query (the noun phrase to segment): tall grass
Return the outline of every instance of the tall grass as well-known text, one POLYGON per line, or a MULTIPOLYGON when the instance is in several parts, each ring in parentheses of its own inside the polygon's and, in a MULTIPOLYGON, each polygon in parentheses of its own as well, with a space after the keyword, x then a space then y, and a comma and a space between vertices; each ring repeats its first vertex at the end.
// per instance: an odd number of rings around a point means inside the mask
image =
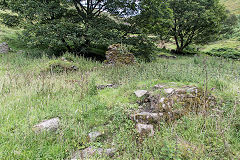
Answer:
POLYGON ((150 63, 142 63, 131 66, 105 66, 97 62, 75 57, 74 61, 79 64, 80 70, 72 73, 44 74, 38 71, 52 60, 45 56, 38 58, 31 58, 23 54, 18 54, 14 52, 0 56, 0 159, 65 159, 69 157, 72 151, 90 146, 108 148, 114 146, 117 150, 115 159, 231 159, 238 159, 240 147, 239 99, 240 83, 240 66, 238 61, 203 56, 183 57, 176 59, 163 59, 150 63), (134 123, 128 118, 129 110, 137 108, 136 100, 132 93, 137 89, 147 89, 158 83, 167 83, 171 82, 181 85, 191 84, 204 88, 207 84, 210 91, 218 98, 219 103, 207 117, 192 115, 186 116, 175 123, 171 125, 164 124, 160 125, 153 138, 147 138, 140 144, 138 143, 134 123), (42 121, 58 116, 61 120, 61 128, 55 133, 47 133, 36 135, 32 130, 32 126, 42 121), (87 134, 92 131, 101 131, 105 133, 105 138, 96 142, 88 143, 87 134), (107 89, 100 91, 96 91, 96 84, 112 83, 121 85, 116 89, 107 89), (206 70, 209 78, 206 84, 206 70))

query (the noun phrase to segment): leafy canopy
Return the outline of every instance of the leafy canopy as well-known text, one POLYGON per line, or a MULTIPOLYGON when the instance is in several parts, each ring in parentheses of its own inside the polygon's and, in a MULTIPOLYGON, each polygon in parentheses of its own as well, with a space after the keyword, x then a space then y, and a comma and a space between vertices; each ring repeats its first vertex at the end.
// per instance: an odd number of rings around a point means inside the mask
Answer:
POLYGON ((173 26, 170 31, 170 34, 174 37, 177 47, 177 52, 179 53, 191 43, 202 44, 207 43, 210 41, 215 39, 218 35, 222 28, 222 23, 226 17, 225 9, 219 2, 219 0, 169 0, 169 5, 173 12, 173 16, 172 20, 173 26))
POLYGON ((226 18, 226 14, 225 9, 219 2, 219 0, 170 0, 166 1, 162 0, 142 0, 141 3, 141 13, 137 17, 137 22, 138 26, 142 28, 145 32, 152 33, 159 35, 162 40, 168 40, 169 38, 173 38, 176 44, 178 53, 182 52, 187 46, 193 43, 200 44, 207 43, 217 38, 218 35, 223 28, 223 23, 226 18))
POLYGON ((24 30, 22 38, 29 46, 36 46, 49 49, 58 54, 60 54, 66 51, 74 52, 77 54, 89 52, 89 48, 99 46, 106 46, 110 44, 120 42, 128 28, 120 21, 112 15, 110 17, 110 13, 119 16, 123 16, 132 14, 136 11, 135 0, 1 0, 1 6, 17 13, 24 21, 24 30))

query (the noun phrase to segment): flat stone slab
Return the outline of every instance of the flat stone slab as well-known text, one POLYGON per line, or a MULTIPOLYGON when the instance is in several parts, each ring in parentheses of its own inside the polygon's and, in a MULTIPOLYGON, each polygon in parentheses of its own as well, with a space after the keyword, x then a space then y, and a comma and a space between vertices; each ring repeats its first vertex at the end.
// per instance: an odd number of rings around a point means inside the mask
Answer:
POLYGON ((131 115, 132 118, 135 122, 140 123, 149 123, 147 124, 157 123, 162 119, 163 113, 157 113, 145 112, 141 112, 139 113, 138 113, 131 115))
POLYGON ((142 97, 148 93, 148 91, 146 90, 138 90, 134 92, 135 94, 138 98, 142 97))
POLYGON ((156 85, 154 85, 154 89, 161 89, 165 87, 164 85, 158 84, 156 85))
POLYGON ((154 129, 153 125, 149 124, 144 124, 138 123, 136 126, 137 131, 140 135, 141 136, 150 136, 148 137, 154 136, 154 129))
POLYGON ((59 118, 53 118, 51 119, 42 121, 42 122, 34 126, 33 127, 33 131, 36 133, 38 133, 46 131, 55 131, 59 128, 59 124, 60 120, 59 118))

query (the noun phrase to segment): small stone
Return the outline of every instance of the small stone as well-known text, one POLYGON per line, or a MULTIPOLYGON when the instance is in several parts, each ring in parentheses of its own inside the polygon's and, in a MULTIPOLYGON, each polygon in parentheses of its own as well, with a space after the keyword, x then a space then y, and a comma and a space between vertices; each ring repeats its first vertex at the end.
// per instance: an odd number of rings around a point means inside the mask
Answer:
POLYGON ((141 136, 148 135, 150 137, 154 135, 154 130, 153 125, 149 124, 144 124, 138 123, 136 126, 137 131, 140 135, 141 136))
POLYGON ((67 60, 65 57, 61 57, 62 62, 63 61, 67 61, 67 60))
POLYGON ((73 66, 72 64, 71 69, 76 71, 77 69, 78 71, 78 67, 74 65, 73 66))
POLYGON ((97 89, 102 90, 100 89, 111 88, 117 88, 117 85, 111 84, 108 84, 104 85, 99 85, 98 84, 97 89))
POLYGON ((161 98, 159 102, 162 103, 164 103, 165 98, 163 98, 165 97, 161 98))
POLYGON ((193 93, 197 91, 197 88, 195 87, 191 87, 193 88, 188 88, 187 91, 189 93, 193 93))
POLYGON ((138 90, 134 92, 137 97, 139 98, 147 94, 148 91, 144 90, 138 90))
POLYGON ((99 137, 103 135, 101 132, 92 132, 88 134, 88 138, 90 142, 93 142, 94 141, 99 137))
POLYGON ((124 47, 120 44, 113 44, 109 46, 108 49, 105 54, 106 59, 105 62, 107 64, 117 65, 121 64, 128 65, 136 63, 136 59, 134 55, 133 54, 128 52, 127 48, 124 47))
POLYGON ((169 89, 164 89, 164 92, 168 94, 172 94, 174 91, 174 89, 172 88, 167 88, 169 89))
POLYGON ((161 89, 165 87, 164 85, 158 84, 154 86, 154 89, 161 89))
POLYGON ((34 132, 39 133, 45 131, 55 131, 59 128, 59 124, 60 120, 59 118, 54 118, 52 119, 43 121, 40 123, 34 126, 33 129, 34 132))
POLYGON ((87 158, 98 154, 99 155, 103 154, 103 149, 102 148, 98 148, 94 149, 93 147, 89 147, 89 148, 83 150, 82 155, 83 158, 87 158))

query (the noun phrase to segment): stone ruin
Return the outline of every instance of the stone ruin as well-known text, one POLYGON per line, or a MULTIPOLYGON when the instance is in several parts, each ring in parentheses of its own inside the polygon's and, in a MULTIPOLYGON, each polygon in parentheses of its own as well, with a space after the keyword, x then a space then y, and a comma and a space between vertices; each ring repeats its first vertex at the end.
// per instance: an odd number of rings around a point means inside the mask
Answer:
POLYGON ((216 102, 215 97, 207 93, 203 90, 194 86, 169 87, 163 84, 158 84, 160 85, 155 85, 151 91, 141 90, 135 92, 135 94, 140 100, 138 99, 139 109, 130 115, 131 119, 137 123, 136 127, 141 136, 141 132, 144 131, 144 136, 148 131, 148 136, 152 136, 154 132, 151 128, 163 122, 168 123, 172 123, 186 115, 193 114, 204 114, 208 112, 211 107, 215 106, 216 102), (141 127, 138 126, 143 126, 141 127))
POLYGON ((116 65, 119 64, 124 64, 126 65, 133 64, 137 61, 136 60, 133 54, 129 52, 128 52, 126 48, 120 44, 114 44, 109 46, 107 51, 106 54, 106 58, 105 63, 108 64, 116 65))

